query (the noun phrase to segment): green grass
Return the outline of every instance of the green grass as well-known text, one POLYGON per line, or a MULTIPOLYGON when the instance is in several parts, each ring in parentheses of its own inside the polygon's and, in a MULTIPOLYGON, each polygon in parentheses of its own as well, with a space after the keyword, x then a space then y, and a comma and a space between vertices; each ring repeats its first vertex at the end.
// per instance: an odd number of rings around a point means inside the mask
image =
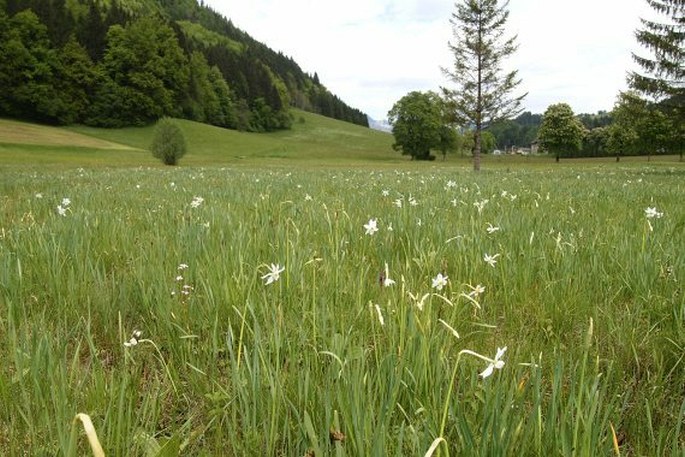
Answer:
POLYGON ((485 157, 483 173, 472 174, 468 157, 428 163, 410 162, 391 149, 392 136, 304 113, 292 130, 261 135, 230 131, 179 120, 191 148, 179 167, 163 167, 146 151, 153 127, 110 130, 76 127, 57 129, 0 122, 0 239, 0 455, 90 455, 88 444, 75 419, 77 413, 89 414, 107 455, 398 455, 423 455, 437 441, 436 455, 685 456, 685 296, 685 206, 684 167, 677 157, 563 160, 559 165, 544 157, 485 157), (504 364, 485 380, 478 376, 489 363, 470 351, 491 359, 505 345, 504 364), (272 262, 285 267, 279 280, 267 286, 263 278, 272 262), (438 272, 450 277, 444 290, 430 287, 438 272), (379 232, 366 236, 364 225, 377 218, 379 232), (656 207, 664 217, 647 220, 647 207, 656 207), (125 347, 136 329, 142 332, 137 345, 125 347), (381 287, 385 266, 395 285, 381 287), (479 284, 486 288, 480 296, 466 297, 479 284), (483 261, 484 254, 497 255, 494 267, 483 261))
MULTIPOLYGON (((362 165, 369 162, 400 163, 408 160, 392 150, 392 135, 293 109, 295 118, 292 130, 261 134, 228 130, 190 121, 178 120, 188 142, 188 154, 180 161, 181 166, 253 165, 266 163, 271 166, 289 166, 295 164, 313 166, 362 165)), ((0 164, 16 167, 20 165, 37 167, 70 165, 119 167, 156 166, 148 150, 152 140, 154 126, 133 128, 107 129, 79 126, 63 128, 46 127, 0 119, 0 164), (28 134, 16 135, 18 125, 28 134)))
MULTIPOLYGON (((389 134, 334 120, 310 113, 295 110, 295 119, 292 129, 273 133, 259 134, 228 130, 188 121, 179 121, 188 141, 188 155, 182 160, 182 165, 192 166, 234 164, 242 164, 269 161, 275 164, 296 162, 307 165, 317 162, 328 164, 343 163, 358 161, 385 161, 395 163, 407 160, 392 150, 393 136, 389 134)), ((152 128, 100 129, 78 127, 70 129, 76 132, 141 149, 146 149, 151 142, 152 128)))
MULTIPOLYGON (((263 159, 267 166, 77 168, 75 164, 41 170, 5 166, 0 183, 0 419, 0 455, 88 455, 88 444, 80 432, 75 450, 71 434, 75 413, 90 414, 107 455, 156 455, 164 443, 186 455, 306 455, 423 455, 438 436, 446 440, 435 452, 452 455, 684 455, 685 365, 685 256, 684 168, 679 163, 591 165, 581 162, 528 168, 505 163, 478 174, 440 163, 356 168, 299 168, 306 159, 263 159), (505 345, 504 365, 485 380, 478 376, 488 363, 464 351, 474 351, 491 358, 505 345), (263 278, 272 262, 285 266, 278 282, 265 286, 263 278), (439 271, 450 278, 440 292, 430 284, 439 271), (474 302, 464 297, 479 283, 486 289, 474 302), (379 232, 367 236, 363 225, 377 218, 379 232), (135 329, 142 332, 138 346, 124 347, 135 329), (643 210, 655 206, 664 217, 648 220, 643 210), (387 262, 392 287, 378 284, 387 262), (71 200, 63 217, 56 210, 65 196, 71 200), (484 254, 499 254, 494 268, 483 261, 484 254), (329 439, 331 429, 344 435, 344 442, 329 439)), ((77 130, 136 147, 145 131, 99 132, 77 130)), ((293 138, 299 130, 274 134, 243 147, 245 156, 265 157, 257 142, 293 138)), ((223 147, 206 138, 204 158, 220 154, 223 147)), ((297 150, 315 151, 316 134, 308 142, 297 150)), ((330 137, 349 135, 328 130, 330 137)))

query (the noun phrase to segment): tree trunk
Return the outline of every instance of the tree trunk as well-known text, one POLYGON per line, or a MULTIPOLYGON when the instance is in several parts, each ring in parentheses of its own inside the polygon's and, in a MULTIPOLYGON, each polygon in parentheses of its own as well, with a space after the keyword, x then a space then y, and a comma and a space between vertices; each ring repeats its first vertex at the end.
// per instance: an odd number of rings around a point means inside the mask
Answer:
POLYGON ((474 135, 474 153, 473 151, 474 157, 473 156, 474 163, 474 171, 480 171, 480 165, 481 143, 481 132, 479 126, 477 126, 474 135))

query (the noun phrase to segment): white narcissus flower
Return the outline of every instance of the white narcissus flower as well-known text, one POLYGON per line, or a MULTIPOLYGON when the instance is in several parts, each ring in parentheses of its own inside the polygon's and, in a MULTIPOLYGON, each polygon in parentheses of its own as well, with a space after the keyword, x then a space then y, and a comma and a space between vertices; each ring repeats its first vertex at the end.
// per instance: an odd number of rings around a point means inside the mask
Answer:
POLYGON ((365 234, 370 235, 371 235, 375 234, 378 230, 377 224, 377 220, 375 219, 370 219, 367 224, 364 225, 365 230, 365 234))
POLYGON ((468 286, 472 289, 468 294, 469 296, 473 298, 478 298, 481 294, 485 292, 485 287, 480 284, 479 284, 475 286, 476 287, 468 286))
POLYGON ((137 345, 142 334, 142 332, 138 330, 133 330, 131 338, 127 341, 122 344, 126 347, 131 347, 137 345))
POLYGON ((265 280, 265 285, 269 285, 279 280, 280 278, 280 274, 286 269, 278 264, 271 263, 269 268, 269 272, 261 277, 261 278, 265 280))
POLYGON ((191 202, 190 206, 193 208, 197 208, 204 202, 204 198, 196 196, 195 196, 191 202))
POLYGON ((66 197, 62 199, 61 206, 65 207, 65 208, 69 206, 71 202, 72 201, 68 198, 66 197))
POLYGON ((502 369, 505 364, 501 359, 508 348, 506 346, 503 348, 498 348, 494 359, 491 360, 489 364, 484 371, 479 374, 483 379, 489 377, 494 371, 494 369, 502 369))
POLYGON ((649 207, 644 210, 645 214, 645 215, 648 219, 657 218, 661 218, 663 215, 663 213, 658 211, 656 207, 649 207))
POLYGON ((495 266, 497 262, 497 256, 498 258, 500 254, 490 255, 486 253, 483 258, 485 262, 489 264, 491 267, 495 267, 495 266))
POLYGON ((488 223, 488 228, 487 226, 486 230, 488 234, 492 234, 500 230, 500 227, 498 226, 494 226, 490 223, 488 223))
POLYGON ((392 285, 396 284, 396 281, 390 278, 389 275, 389 268, 387 263, 385 263, 385 270, 382 283, 384 287, 388 287, 392 285))
POLYGON ((63 207, 62 205, 58 205, 57 208, 57 213, 61 216, 66 216, 66 214, 67 208, 63 207))
POLYGON ((478 201, 473 203, 473 204, 477 209, 479 214, 481 214, 485 206, 489 201, 489 199, 483 199, 485 200, 478 201))
POLYGON ((443 289, 447 284, 448 278, 448 276, 443 276, 443 274, 442 273, 438 273, 436 277, 432 279, 432 288, 436 289, 439 291, 443 289))

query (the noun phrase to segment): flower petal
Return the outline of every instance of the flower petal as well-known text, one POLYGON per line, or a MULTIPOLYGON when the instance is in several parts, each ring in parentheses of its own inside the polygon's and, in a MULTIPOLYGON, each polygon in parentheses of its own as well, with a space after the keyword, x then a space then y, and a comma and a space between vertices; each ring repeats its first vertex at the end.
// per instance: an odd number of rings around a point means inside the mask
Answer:
POLYGON ((493 373, 495 366, 494 364, 490 363, 484 371, 479 374, 479 376, 480 376, 484 379, 488 377, 493 373))

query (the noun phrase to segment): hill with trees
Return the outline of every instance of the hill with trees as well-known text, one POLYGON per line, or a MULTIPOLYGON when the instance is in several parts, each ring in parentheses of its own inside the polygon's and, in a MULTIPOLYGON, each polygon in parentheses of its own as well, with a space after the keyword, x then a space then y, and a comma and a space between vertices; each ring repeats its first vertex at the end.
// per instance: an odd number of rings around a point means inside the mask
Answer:
POLYGON ((148 124, 164 116, 178 117, 233 129, 258 132, 291 128, 290 108, 297 108, 368 127, 368 120, 364 113, 347 105, 320 82, 317 75, 304 72, 294 60, 253 39, 229 20, 202 3, 192 0, 0 0, 0 83, 3 88, 0 98, 0 115, 53 124, 81 123, 94 126, 117 127, 148 124))

